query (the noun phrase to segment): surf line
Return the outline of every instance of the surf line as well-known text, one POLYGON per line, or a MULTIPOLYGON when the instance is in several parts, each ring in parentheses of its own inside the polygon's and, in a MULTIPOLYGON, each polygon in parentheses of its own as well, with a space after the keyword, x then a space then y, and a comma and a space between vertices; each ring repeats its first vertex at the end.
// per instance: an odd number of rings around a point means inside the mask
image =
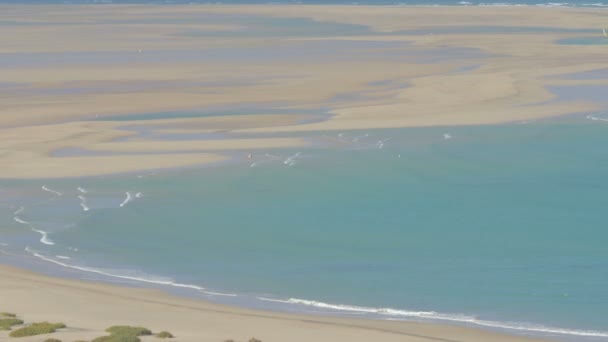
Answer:
POLYGON ((81 193, 86 194, 88 191, 85 189, 81 187, 77 187, 77 190, 81 193))
POLYGON ((203 287, 195 285, 180 283, 170 280, 157 280, 140 277, 116 274, 93 268, 79 266, 59 261, 41 254, 33 250, 26 246, 24 251, 42 260, 64 267, 86 272, 98 274, 109 277, 116 278, 160 285, 170 286, 195 290, 210 295, 214 295, 235 297, 239 295, 233 294, 211 292, 203 287))
POLYGON ((62 193, 54 190, 50 189, 44 185, 40 188, 43 190, 54 194, 57 196, 62 196, 62 193))
POLYGON ((126 192, 126 197, 124 201, 120 204, 120 207, 123 207, 132 200, 132 196, 131 196, 130 192, 126 192))
POLYGON ((40 242, 47 245, 54 245, 55 243, 51 240, 48 237, 48 232, 41 230, 35 228, 30 222, 23 220, 16 216, 14 216, 14 220, 19 223, 22 224, 29 226, 31 230, 40 234, 41 234, 41 237, 40 242))

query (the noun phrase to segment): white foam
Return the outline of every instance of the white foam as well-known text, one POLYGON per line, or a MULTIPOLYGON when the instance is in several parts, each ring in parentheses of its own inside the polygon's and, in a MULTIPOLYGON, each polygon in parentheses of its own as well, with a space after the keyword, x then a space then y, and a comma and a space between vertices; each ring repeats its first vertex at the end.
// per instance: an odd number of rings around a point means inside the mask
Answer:
POLYGON ((286 159, 285 159, 283 163, 286 165, 291 166, 292 166, 296 164, 296 160, 300 157, 301 153, 302 152, 298 152, 290 156, 286 159))
POLYGON ((20 217, 15 216, 14 219, 17 222, 21 224, 24 224, 29 225, 30 223, 19 218, 20 217))
POLYGON ((93 268, 74 265, 65 263, 43 255, 29 248, 29 245, 25 250, 25 251, 38 258, 45 261, 64 267, 90 273, 97 274, 109 277, 146 283, 191 289, 211 295, 231 296, 234 297, 238 295, 234 294, 229 294, 206 291, 204 287, 190 284, 177 283, 172 280, 154 279, 137 276, 125 275, 110 272, 103 270, 93 268))
POLYGON ((254 163, 250 164, 251 169, 252 168, 257 166, 257 162, 252 162, 254 163))
POLYGON ((41 230, 36 229, 32 227, 31 230, 38 233, 42 235, 41 236, 40 242, 47 245, 55 245, 55 243, 51 240, 48 237, 48 232, 41 230))
POLYGON ((50 189, 47 187, 43 185, 41 188, 42 190, 55 194, 57 196, 61 196, 62 194, 63 193, 50 189))
POLYGON ((14 215, 17 215, 25 210, 25 207, 21 206, 18 210, 14 212, 14 215))
POLYGON ((141 198, 143 196, 142 192, 137 192, 135 195, 136 198, 141 198))
POLYGON ((8 246, 8 244, 4 243, 0 243, 0 246, 8 246))
POLYGON ((83 211, 89 211, 90 208, 86 205, 86 198, 84 196, 80 195, 78 197, 81 201, 80 206, 82 207, 83 211))
POLYGON ((387 141, 391 140, 390 136, 389 138, 387 138, 383 140, 379 140, 376 142, 376 146, 378 149, 382 149, 387 141))
POLYGON ((58 255, 54 256, 59 259, 62 259, 67 260, 71 259, 71 258, 67 256, 58 255))
POLYGON ((601 121, 608 122, 608 119, 604 118, 597 117, 592 115, 588 115, 586 118, 590 120, 597 121, 601 121))
POLYGON ((443 135, 443 139, 446 140, 452 139, 452 135, 448 133, 444 133, 443 135))
POLYGON ((120 204, 120 207, 123 207, 132 200, 132 196, 131 196, 130 192, 126 192, 126 197, 124 201, 120 204))
POLYGON ((367 134, 364 134, 360 136, 353 138, 352 141, 353 143, 357 143, 360 140, 364 138, 370 137, 369 136, 369 134, 365 133, 367 134))
POLYGON ((207 291, 200 291, 202 292, 209 295, 220 296, 236 297, 239 295, 235 294, 227 293, 222 293, 207 291))
POLYGON ((85 194, 89 192, 85 189, 81 187, 77 187, 77 190, 81 193, 85 194))
POLYGON ((265 153, 265 156, 272 159, 276 159, 280 158, 279 156, 270 154, 269 153, 265 153))
POLYGON ((577 330, 553 327, 524 323, 491 321, 479 319, 477 317, 468 315, 448 314, 431 311, 411 311, 388 308, 378 308, 332 304, 316 301, 293 298, 286 300, 273 299, 262 297, 257 297, 259 300, 290 304, 300 305, 345 312, 355 312, 371 314, 375 314, 388 317, 391 319, 421 318, 425 319, 449 321, 494 328, 541 333, 593 337, 608 337, 608 331, 577 330))

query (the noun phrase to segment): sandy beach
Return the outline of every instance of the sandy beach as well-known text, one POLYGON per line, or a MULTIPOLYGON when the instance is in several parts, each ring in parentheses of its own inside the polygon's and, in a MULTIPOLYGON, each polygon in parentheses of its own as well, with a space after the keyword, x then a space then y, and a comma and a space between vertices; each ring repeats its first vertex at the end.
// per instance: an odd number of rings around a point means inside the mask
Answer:
MULTIPOLYGON (((175 341, 223 341, 228 339, 246 341, 253 336, 265 342, 282 341, 387 341, 415 342, 430 341, 471 341, 521 342, 542 340, 506 335, 469 328, 422 323, 381 321, 311 316, 249 310, 175 297, 153 290, 126 288, 80 281, 52 278, 5 266, 0 266, 0 307, 2 311, 14 312, 27 322, 40 321, 64 322, 69 328, 49 335, 65 341, 86 340, 105 335, 104 329, 113 325, 136 325, 146 327, 154 331, 167 330, 176 336, 175 341)), ((13 341, 6 332, 0 332, 0 341, 13 341)), ((41 341, 41 336, 18 339, 25 342, 41 341)), ((147 337, 143 340, 159 340, 153 337, 147 337)))

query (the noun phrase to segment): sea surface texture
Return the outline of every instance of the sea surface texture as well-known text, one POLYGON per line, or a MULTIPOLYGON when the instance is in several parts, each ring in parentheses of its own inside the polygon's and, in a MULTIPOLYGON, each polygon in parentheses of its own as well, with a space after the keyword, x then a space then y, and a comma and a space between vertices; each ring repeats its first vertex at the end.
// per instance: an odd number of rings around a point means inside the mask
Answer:
POLYGON ((12 263, 54 274, 140 286, 153 286, 215 301, 258 308, 391 319, 424 320, 468 325, 575 341, 608 339, 608 231, 606 222, 608 183, 608 112, 549 120, 477 127, 448 127, 313 133, 308 135, 315 147, 297 150, 268 150, 212 167, 66 180, 0 181, 0 246, 12 263))

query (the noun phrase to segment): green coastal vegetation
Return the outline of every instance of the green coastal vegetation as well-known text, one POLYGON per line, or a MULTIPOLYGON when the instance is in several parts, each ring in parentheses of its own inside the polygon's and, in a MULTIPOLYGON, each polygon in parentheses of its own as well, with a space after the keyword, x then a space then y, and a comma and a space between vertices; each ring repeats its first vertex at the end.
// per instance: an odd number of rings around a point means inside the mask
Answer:
POLYGON ((156 337, 164 339, 167 338, 172 338, 174 337, 170 332, 166 331, 162 331, 157 334, 156 333, 156 337))
POLYGON ((11 317, 12 318, 0 318, 0 330, 11 330, 12 327, 16 325, 20 325, 24 323, 23 320, 11 317))
MULTIPOLYGON (((144 327, 126 326, 111 326, 105 330, 109 335, 97 337, 90 342, 141 342, 140 336, 150 336, 154 333, 149 329, 144 327)), ((9 337, 25 337, 53 333, 60 329, 68 327, 63 323, 36 322, 19 328, 10 332, 9 337)), ((18 318, 16 314, 0 312, 0 330, 10 330, 15 326, 24 324, 24 321, 18 318)), ((159 333, 154 334, 157 338, 166 339, 175 337, 170 331, 160 331, 159 333)), ((53 338, 48 338, 43 342, 62 342, 61 340, 53 338)), ((260 340, 252 339, 248 342, 261 342, 260 340)), ((76 342, 89 342, 83 340, 75 341, 76 342)))
POLYGON ((32 323, 31 325, 23 327, 13 331, 8 335, 11 337, 22 337, 39 335, 43 334, 54 333, 58 329, 66 328, 66 325, 62 323, 37 322, 39 323, 32 323))
POLYGON ((139 336, 145 336, 152 335, 152 332, 148 329, 143 327, 121 326, 113 326, 106 329, 106 332, 110 333, 110 335, 99 337, 92 340, 92 342, 141 342, 139 336))

